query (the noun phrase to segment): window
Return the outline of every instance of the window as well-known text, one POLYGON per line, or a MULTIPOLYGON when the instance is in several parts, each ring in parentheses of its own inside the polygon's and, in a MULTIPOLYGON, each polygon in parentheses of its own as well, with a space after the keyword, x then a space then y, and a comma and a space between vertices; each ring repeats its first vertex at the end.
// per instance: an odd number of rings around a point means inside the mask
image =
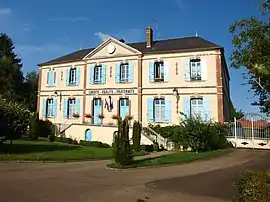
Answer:
POLYGON ((75 99, 68 99, 68 105, 67 114, 69 118, 73 117, 73 116, 75 113, 75 107, 76 103, 75 99))
POLYGON ((129 67, 128 63, 124 63, 120 65, 120 82, 128 82, 129 80, 128 76, 129 74, 129 67))
POLYGON ((192 98, 190 101, 190 114, 193 116, 201 116, 199 117, 204 118, 204 110, 203 99, 201 98, 192 98))
POLYGON ((94 69, 94 83, 97 84, 101 83, 102 73, 102 66, 95 66, 94 69))
POLYGON ((165 120, 165 99, 161 98, 157 98, 159 99, 154 99, 154 121, 157 122, 164 122, 165 120))
POLYGON ((53 113, 54 115, 53 110, 53 99, 47 99, 46 104, 46 117, 53 117, 53 113))
POLYGON ((75 85, 76 83, 76 68, 71 68, 69 74, 69 85, 75 85))
POLYGON ((154 65, 154 81, 157 82, 163 82, 164 80, 164 63, 162 62, 155 62, 154 65))
POLYGON ((199 59, 193 59, 195 60, 190 60, 190 77, 191 81, 194 81, 201 80, 202 75, 201 70, 201 60, 199 59))

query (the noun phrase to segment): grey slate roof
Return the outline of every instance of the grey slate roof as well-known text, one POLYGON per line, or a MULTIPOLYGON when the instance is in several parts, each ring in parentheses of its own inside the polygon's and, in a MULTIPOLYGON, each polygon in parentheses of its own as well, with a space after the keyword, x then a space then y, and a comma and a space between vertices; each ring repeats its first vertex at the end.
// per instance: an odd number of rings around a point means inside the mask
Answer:
MULTIPOLYGON (((222 48, 222 47, 216 44, 206 40, 200 37, 186 37, 184 38, 180 38, 170 39, 164 40, 154 41, 152 46, 149 48, 146 47, 146 42, 132 43, 126 44, 129 46, 136 49, 144 54, 149 54, 157 52, 162 53, 176 51, 182 52, 187 51, 193 50, 218 49, 222 48)), ((91 48, 89 49, 85 49, 76 51, 67 55, 54 59, 50 61, 39 64, 39 66, 50 65, 65 63, 70 62, 78 61, 82 60, 85 56, 93 50, 96 48, 91 48)))

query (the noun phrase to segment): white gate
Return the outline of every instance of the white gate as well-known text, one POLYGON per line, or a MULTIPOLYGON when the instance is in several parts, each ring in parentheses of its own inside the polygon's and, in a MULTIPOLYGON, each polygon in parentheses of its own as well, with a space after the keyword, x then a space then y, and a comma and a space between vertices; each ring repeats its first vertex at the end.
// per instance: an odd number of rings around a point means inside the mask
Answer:
POLYGON ((270 149, 270 119, 261 115, 253 113, 248 113, 250 114, 247 114, 242 118, 238 120, 234 119, 234 123, 230 123, 230 132, 227 137, 228 141, 232 142, 235 147, 243 148, 264 149, 270 149))

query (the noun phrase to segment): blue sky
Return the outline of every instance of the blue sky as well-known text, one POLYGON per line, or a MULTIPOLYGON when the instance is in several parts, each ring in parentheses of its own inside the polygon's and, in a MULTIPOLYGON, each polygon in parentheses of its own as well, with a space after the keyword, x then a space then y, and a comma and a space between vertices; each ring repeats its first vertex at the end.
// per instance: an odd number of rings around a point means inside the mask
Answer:
MULTIPOLYGON (((23 72, 37 70, 37 64, 79 49, 82 43, 84 48, 92 47, 96 46, 109 36, 118 37, 122 37, 128 42, 145 41, 145 29, 150 23, 154 29, 158 26, 159 39, 190 36, 194 36, 197 29, 199 36, 223 46, 225 48, 228 65, 230 62, 228 58, 232 50, 231 40, 231 36, 228 30, 230 25, 236 20, 259 14, 253 4, 260 2, 257 0, 206 0, 202 1, 196 0, 138 0, 134 1, 120 0, 78 0, 74 1, 60 0, 48 0, 44 1, 30 0, 19 1, 1 0, 0 5, 0 32, 5 32, 14 40, 17 54, 23 59, 23 72)), ((238 109, 242 109, 246 112, 257 112, 259 108, 249 105, 253 100, 253 96, 252 92, 248 92, 249 87, 242 84, 247 82, 241 78, 244 70, 235 70, 230 68, 231 84, 231 95, 233 103, 238 109)))

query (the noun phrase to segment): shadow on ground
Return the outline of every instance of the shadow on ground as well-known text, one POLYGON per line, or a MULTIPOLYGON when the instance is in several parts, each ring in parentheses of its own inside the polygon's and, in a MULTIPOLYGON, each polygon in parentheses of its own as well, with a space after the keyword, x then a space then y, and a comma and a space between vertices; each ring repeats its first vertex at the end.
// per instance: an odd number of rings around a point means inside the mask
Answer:
POLYGON ((232 200, 234 193, 235 193, 233 185, 234 180, 239 176, 241 172, 249 169, 253 170, 262 171, 266 171, 270 169, 270 151, 265 151, 265 155, 258 156, 258 158, 253 158, 250 162, 236 166, 224 169, 217 170, 205 173, 197 174, 195 175, 182 177, 163 180, 155 181, 146 184, 147 186, 152 188, 175 192, 179 192, 185 194, 202 196, 219 198, 226 200, 232 200))
POLYGON ((8 144, 4 144, 0 145, 0 153, 19 154, 30 153, 39 152, 54 151, 58 151, 71 150, 80 149, 80 147, 65 145, 51 143, 51 144, 38 143, 36 144, 18 144, 14 143, 12 144, 6 143, 8 144))

